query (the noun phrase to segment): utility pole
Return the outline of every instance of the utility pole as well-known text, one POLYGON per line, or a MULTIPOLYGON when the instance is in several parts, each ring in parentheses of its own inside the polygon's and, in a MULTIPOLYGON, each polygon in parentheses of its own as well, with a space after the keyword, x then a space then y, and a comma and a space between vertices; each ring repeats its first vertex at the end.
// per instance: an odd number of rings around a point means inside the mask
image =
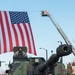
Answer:
POLYGON ((72 51, 75 57, 75 48, 72 44, 68 38, 59 25, 51 14, 48 14, 50 13, 46 10, 44 11, 42 11, 42 16, 46 16, 49 17, 53 24, 56 28, 60 34, 63 38, 66 43, 67 44, 72 46, 72 51))

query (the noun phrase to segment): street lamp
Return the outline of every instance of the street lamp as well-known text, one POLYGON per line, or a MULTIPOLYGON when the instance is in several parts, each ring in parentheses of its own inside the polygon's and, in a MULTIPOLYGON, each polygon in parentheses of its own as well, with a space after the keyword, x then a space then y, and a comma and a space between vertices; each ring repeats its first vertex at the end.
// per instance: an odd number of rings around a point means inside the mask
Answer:
POLYGON ((39 48, 42 49, 44 49, 46 52, 46 61, 48 58, 48 53, 47 49, 43 48, 39 48))
POLYGON ((61 46, 62 45, 62 41, 58 41, 58 44, 59 42, 61 46))

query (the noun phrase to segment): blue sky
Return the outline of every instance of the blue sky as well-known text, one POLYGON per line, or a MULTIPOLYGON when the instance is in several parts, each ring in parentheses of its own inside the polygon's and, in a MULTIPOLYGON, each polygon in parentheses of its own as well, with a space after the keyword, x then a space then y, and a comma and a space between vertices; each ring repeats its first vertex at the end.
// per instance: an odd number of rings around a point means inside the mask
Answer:
MULTIPOLYGON (((40 47, 44 48, 48 50, 48 58, 51 54, 51 50, 53 50, 54 54, 57 47, 58 47, 60 43, 56 42, 58 41, 62 41, 62 43, 65 43, 63 39, 59 33, 56 29, 51 21, 48 17, 42 17, 41 15, 41 11, 44 10, 48 10, 53 16, 59 24, 60 26, 68 37, 73 44, 74 46, 75 44, 73 41, 74 39, 75 41, 75 34, 74 29, 75 31, 75 0, 11 0, 13 1, 7 0, 1 0, 0 3, 0 10, 11 11, 27 11, 28 13, 31 25, 34 37, 36 48, 38 56, 44 57, 45 59, 45 50, 41 49, 39 49, 40 47)), ((7 62, 3 63, 2 62, 2 67, 0 69, 3 70, 4 70, 4 66, 5 67, 7 68, 8 67, 4 65, 7 64, 8 64, 9 60, 12 61, 12 57, 13 53, 8 53, 0 55, 0 60, 5 61, 7 62)), ((74 59, 74 55, 72 54, 70 55, 65 57, 64 59, 64 63, 67 64, 69 62, 75 61, 74 59)))

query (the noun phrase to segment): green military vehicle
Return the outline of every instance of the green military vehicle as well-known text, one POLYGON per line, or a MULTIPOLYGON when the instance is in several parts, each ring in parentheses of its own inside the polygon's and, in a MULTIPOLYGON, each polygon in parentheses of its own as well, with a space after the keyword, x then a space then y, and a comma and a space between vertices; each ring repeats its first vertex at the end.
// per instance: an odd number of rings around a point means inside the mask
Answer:
POLYGON ((10 65, 9 63, 9 70, 6 70, 6 73, 8 73, 8 75, 69 75, 69 74, 66 70, 64 64, 60 62, 58 62, 60 57, 65 56, 71 54, 72 50, 72 47, 70 45, 65 44, 61 45, 56 49, 56 54, 52 54, 49 59, 45 61, 46 60, 42 57, 30 57, 29 59, 26 53, 27 53, 27 47, 14 47, 13 52, 14 50, 13 61, 10 65))

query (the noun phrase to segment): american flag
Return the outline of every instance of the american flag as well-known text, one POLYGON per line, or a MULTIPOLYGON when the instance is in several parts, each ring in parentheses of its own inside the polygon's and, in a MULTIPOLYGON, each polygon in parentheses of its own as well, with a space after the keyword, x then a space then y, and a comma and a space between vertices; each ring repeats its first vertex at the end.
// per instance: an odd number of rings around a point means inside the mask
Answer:
POLYGON ((0 11, 0 53, 3 54, 1 53, 12 52, 13 51, 13 47, 18 46, 26 46, 28 50, 28 54, 29 53, 36 55, 36 50, 33 37, 32 31, 29 20, 27 12, 23 12, 9 11, 0 11))

